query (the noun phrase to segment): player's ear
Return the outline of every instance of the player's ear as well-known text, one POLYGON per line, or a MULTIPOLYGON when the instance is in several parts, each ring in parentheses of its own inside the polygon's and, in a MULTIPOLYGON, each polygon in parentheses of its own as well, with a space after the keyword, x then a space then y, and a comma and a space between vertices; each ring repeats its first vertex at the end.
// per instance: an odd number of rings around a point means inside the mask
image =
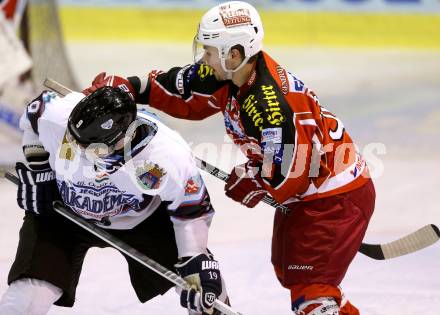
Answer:
POLYGON ((229 53, 229 58, 231 58, 231 59, 240 61, 244 58, 243 57, 240 51, 239 50, 239 49, 233 47, 233 49, 232 47, 229 53))

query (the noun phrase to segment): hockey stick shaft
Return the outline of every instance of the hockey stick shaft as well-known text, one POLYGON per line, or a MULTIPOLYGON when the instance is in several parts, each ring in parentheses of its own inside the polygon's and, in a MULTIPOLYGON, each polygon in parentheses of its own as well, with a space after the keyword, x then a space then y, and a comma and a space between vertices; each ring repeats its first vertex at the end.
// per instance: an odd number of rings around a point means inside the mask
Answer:
MULTIPOLYGON (((71 221, 99 238, 114 248, 118 250, 164 278, 173 283, 180 288, 186 290, 190 290, 190 285, 181 277, 172 271, 164 267, 144 254, 94 224, 75 214, 67 207, 60 202, 56 201, 53 208, 58 213, 71 221)), ((217 299, 214 302, 214 308, 227 315, 241 315, 240 313, 236 312, 229 306, 217 299)), ((17 185, 19 181, 18 177, 8 172, 0 170, 0 177, 4 176, 8 180, 17 185)))
MULTIPOLYGON (((227 181, 229 177, 229 174, 212 165, 205 161, 200 159, 201 158, 195 157, 197 165, 201 170, 205 171, 214 176, 222 180, 223 181, 227 181)), ((267 195, 263 198, 263 200, 262 201, 267 204, 275 208, 280 210, 285 213, 290 212, 290 210, 287 206, 277 203, 274 199, 267 195)))
MULTIPOLYGON (((358 251, 370 258, 378 260, 388 259, 405 255, 422 249, 433 244, 438 241, 440 235, 439 230, 436 226, 431 224, 424 227, 406 236, 392 242, 385 244, 370 244, 362 243, 358 251)), ((196 161, 199 168, 224 181, 228 179, 229 175, 225 172, 214 166, 196 157, 196 161)), ((44 85, 62 96, 73 91, 52 79, 48 78, 44 81, 44 85)), ((279 209, 285 213, 289 212, 289 208, 276 202, 273 198, 266 196, 263 200, 266 203, 277 209, 279 209)))
POLYGON ((56 81, 50 78, 46 78, 43 84, 46 87, 57 93, 61 96, 64 96, 72 92, 72 90, 68 88, 56 81))
POLYGON ((3 177, 7 179, 16 185, 20 184, 19 183, 19 179, 14 175, 10 173, 5 171, 1 168, 0 169, 0 178, 3 177))

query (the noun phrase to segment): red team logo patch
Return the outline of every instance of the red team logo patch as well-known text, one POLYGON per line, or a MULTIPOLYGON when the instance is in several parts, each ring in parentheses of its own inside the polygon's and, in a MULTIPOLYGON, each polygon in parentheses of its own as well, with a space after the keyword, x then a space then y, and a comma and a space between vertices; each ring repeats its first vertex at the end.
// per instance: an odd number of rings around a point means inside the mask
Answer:
POLYGON ((185 186, 185 196, 191 195, 199 193, 200 190, 203 185, 202 179, 201 179, 200 175, 196 175, 198 176, 194 176, 189 179, 188 180, 185 186))

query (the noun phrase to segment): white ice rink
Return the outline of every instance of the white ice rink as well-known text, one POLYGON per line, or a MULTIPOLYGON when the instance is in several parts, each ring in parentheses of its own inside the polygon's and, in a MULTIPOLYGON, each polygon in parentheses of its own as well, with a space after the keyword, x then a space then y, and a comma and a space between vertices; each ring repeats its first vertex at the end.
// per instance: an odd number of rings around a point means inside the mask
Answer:
MULTIPOLYGON (((391 241, 430 223, 440 226, 439 200, 440 186, 439 150, 437 144, 440 128, 440 52, 435 52, 292 49, 269 49, 278 60, 316 91, 325 107, 337 114, 364 151, 373 143, 382 143, 386 149, 386 154, 374 152, 372 161, 377 173, 376 183, 377 197, 376 210, 364 241, 370 243, 391 241)), ((234 308, 244 314, 291 314, 289 292, 280 287, 275 278, 270 262, 270 242, 273 211, 269 206, 261 205, 252 210, 245 209, 224 197, 221 181, 205 176, 217 213, 211 229, 210 245, 221 265, 234 308)), ((346 294, 364 315, 440 315, 440 243, 417 253, 388 261, 375 261, 360 254, 356 257, 342 284, 346 294)), ((49 315, 80 314, 90 315, 123 314, 186 314, 185 310, 178 307, 178 296, 172 291, 143 305, 138 302, 130 284, 124 260, 112 249, 89 251, 78 288, 75 309, 53 307, 49 315)), ((173 65, 182 65, 190 62, 191 46, 165 45, 149 46, 138 44, 104 45, 77 44, 68 46, 74 66, 83 87, 101 70, 124 75, 142 74, 153 68, 166 69, 173 65)), ((192 142, 196 153, 227 170, 236 162, 227 160, 229 144, 223 145, 223 128, 221 119, 218 115, 204 122, 179 121, 160 116, 183 134, 187 141, 192 142)), ((5 291, 7 274, 14 257, 22 215, 21 211, 15 204, 15 187, 3 181, 0 185, 1 212, 0 225, 0 292, 5 291)))

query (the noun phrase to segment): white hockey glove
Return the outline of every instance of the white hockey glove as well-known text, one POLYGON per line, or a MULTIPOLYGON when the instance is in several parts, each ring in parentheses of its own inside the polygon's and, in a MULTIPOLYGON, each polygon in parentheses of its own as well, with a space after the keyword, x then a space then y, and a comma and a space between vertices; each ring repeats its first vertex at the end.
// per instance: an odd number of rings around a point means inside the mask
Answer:
POLYGON ((48 215, 53 212, 52 202, 56 200, 61 200, 55 178, 55 172, 50 167, 48 162, 44 163, 31 163, 25 164, 21 162, 16 162, 16 171, 20 181, 18 185, 17 198, 18 207, 35 214, 48 215))
POLYGON ((185 257, 177 264, 175 266, 178 272, 191 286, 191 290, 182 290, 180 296, 181 306, 187 308, 190 314, 198 313, 201 314, 213 314, 214 310, 213 305, 215 300, 219 297, 222 292, 222 281, 220 272, 218 262, 214 260, 211 254, 201 254, 191 257, 185 257))

